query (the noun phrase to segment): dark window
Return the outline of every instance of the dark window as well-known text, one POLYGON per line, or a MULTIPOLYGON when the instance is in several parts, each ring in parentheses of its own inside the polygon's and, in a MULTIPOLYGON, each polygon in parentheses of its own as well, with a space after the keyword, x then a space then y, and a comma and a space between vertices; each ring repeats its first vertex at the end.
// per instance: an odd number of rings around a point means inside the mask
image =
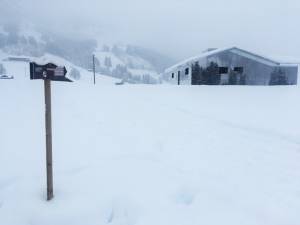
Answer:
POLYGON ((172 78, 174 78, 174 73, 172 73, 172 78))
POLYGON ((185 71, 185 75, 188 75, 189 73, 189 68, 186 68, 185 71))
POLYGON ((228 67, 219 67, 219 74, 228 74, 228 67))
POLYGON ((243 67, 234 67, 234 71, 241 74, 243 73, 243 67))

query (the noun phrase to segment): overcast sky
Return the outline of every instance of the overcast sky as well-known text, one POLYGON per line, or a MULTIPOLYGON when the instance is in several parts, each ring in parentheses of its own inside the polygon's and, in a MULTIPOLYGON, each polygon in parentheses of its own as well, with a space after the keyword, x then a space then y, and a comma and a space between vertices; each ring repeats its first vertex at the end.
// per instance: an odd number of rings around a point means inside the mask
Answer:
POLYGON ((53 31, 79 37, 86 36, 109 42, 129 43, 151 48, 179 59, 199 54, 203 49, 211 47, 219 47, 236 46, 268 55, 288 55, 300 58, 300 0, 294 0, 161 0, 57 0, 0 0, 0 21, 6 22, 10 20, 31 22, 37 26, 46 28, 53 31))

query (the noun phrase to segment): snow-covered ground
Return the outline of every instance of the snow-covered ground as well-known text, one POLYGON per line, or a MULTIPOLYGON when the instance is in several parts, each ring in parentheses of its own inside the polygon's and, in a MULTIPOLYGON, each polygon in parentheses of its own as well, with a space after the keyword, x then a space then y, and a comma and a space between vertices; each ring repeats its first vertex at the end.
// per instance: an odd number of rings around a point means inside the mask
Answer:
POLYGON ((96 86, 86 82, 64 83, 52 83, 54 174, 55 199, 50 202, 45 202, 45 154, 43 81, 29 81, 25 64, 4 62, 8 72, 15 76, 15 80, 0 80, 0 225, 105 225, 202 225, 300 225, 300 195, 300 88, 296 86, 279 87, 179 86, 158 85, 154 86, 138 85, 128 85, 116 86, 113 79, 100 79, 96 86))

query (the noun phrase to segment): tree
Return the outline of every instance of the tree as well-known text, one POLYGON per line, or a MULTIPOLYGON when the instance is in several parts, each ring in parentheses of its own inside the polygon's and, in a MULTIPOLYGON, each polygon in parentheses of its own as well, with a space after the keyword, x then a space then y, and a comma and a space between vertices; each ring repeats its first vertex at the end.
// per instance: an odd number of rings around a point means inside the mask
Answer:
POLYGON ((105 57, 104 64, 107 68, 111 68, 112 66, 111 58, 109 57, 105 57))
POLYGON ((208 67, 204 69, 201 67, 200 67, 198 62, 195 62, 192 66, 192 85, 216 85, 220 84, 221 77, 219 73, 219 68, 217 63, 211 62, 208 67))
POLYGON ((206 69, 207 73, 206 73, 207 75, 206 80, 206 84, 211 85, 219 85, 220 83, 221 77, 219 73, 219 68, 217 63, 211 62, 209 66, 206 69))
POLYGON ((270 77, 269 85, 288 85, 288 80, 285 73, 284 72, 281 68, 276 68, 271 74, 271 79, 270 77))
POLYGON ((202 69, 201 72, 201 76, 200 74, 201 79, 200 84, 204 85, 208 85, 209 83, 209 78, 210 80, 209 75, 207 68, 206 69, 202 69))
POLYGON ((231 85, 237 85, 238 84, 237 73, 235 71, 231 70, 229 73, 229 79, 228 84, 231 85))
POLYGON ((6 36, 0 33, 0 48, 4 47, 6 42, 6 36))
POLYGON ((6 74, 6 70, 4 66, 2 65, 4 64, 0 64, 0 75, 5 74, 6 74))
POLYGON ((201 84, 202 76, 201 78, 202 72, 202 68, 200 67, 198 62, 194 62, 196 63, 192 64, 192 85, 197 85, 201 84))
POLYGON ((112 76, 114 76, 120 78, 126 79, 126 80, 130 78, 131 77, 131 73, 128 70, 126 66, 119 64, 114 68, 114 70, 112 72, 112 76))

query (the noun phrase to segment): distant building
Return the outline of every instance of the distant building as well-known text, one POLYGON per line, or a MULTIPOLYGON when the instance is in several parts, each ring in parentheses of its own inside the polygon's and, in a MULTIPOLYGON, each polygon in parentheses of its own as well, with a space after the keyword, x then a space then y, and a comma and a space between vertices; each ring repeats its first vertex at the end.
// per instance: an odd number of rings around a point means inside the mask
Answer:
POLYGON ((5 61, 9 61, 22 62, 30 62, 30 59, 25 57, 9 57, 5 59, 5 61))
POLYGON ((200 55, 186 60, 175 65, 165 70, 165 75, 171 83, 177 84, 196 85, 206 84, 207 85, 227 85, 225 84, 234 85, 297 85, 298 65, 295 63, 281 62, 246 51, 236 47, 230 47, 232 48, 214 49, 208 49, 200 55))

